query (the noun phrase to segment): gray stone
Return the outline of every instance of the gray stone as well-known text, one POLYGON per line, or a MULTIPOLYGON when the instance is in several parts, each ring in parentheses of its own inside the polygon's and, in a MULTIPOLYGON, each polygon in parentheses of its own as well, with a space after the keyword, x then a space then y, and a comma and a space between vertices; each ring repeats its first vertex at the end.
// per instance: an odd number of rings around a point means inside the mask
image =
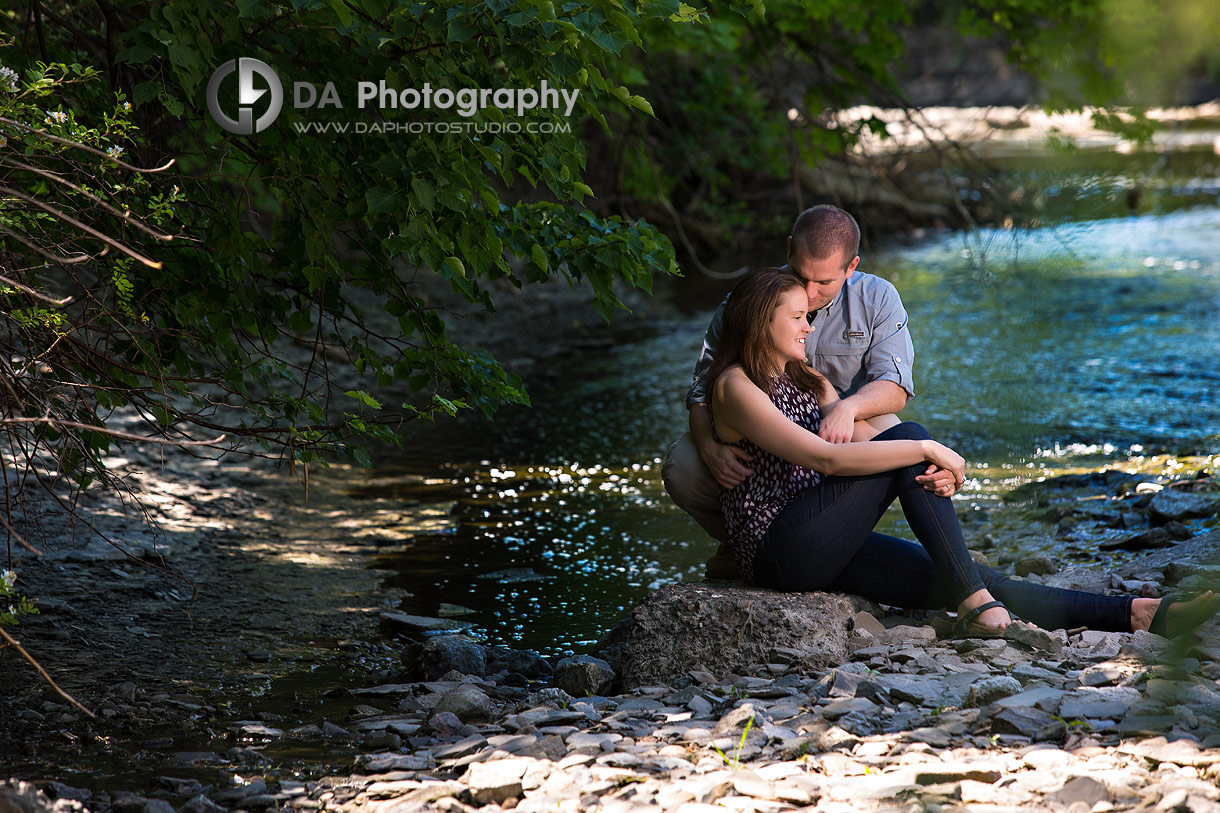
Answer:
POLYGON ((827 696, 833 698, 856 697, 861 683, 867 683, 866 677, 861 674, 840 669, 834 669, 830 674, 831 679, 827 696))
POLYGON ((447 619, 424 617, 395 612, 382 612, 380 616, 383 625, 396 632, 422 633, 431 632, 455 632, 464 630, 474 626, 473 623, 447 619))
POLYGON ((1057 722, 1051 714, 1031 706, 1013 706, 1011 707, 999 707, 991 716, 991 730, 993 734, 1012 734, 1035 738, 1049 726, 1057 722))
POLYGON ((951 704, 951 698, 946 697, 946 687, 944 682, 936 677, 919 675, 885 674, 877 676, 873 679, 878 686, 888 692, 891 699, 899 702, 904 701, 927 707, 936 707, 951 704))
POLYGON ((604 660, 587 655, 582 655, 563 659, 556 665, 553 678, 555 685, 574 697, 580 697, 605 694, 611 689, 617 677, 609 663, 604 660))
POLYGON ((1082 801, 1085 809, 1090 809, 1099 802, 1110 801, 1111 797, 1109 791, 1105 785, 1088 776, 1078 776, 1069 780, 1058 790, 1045 796, 1048 803, 1067 807, 1082 801))
POLYGON ((441 746, 433 750, 433 757, 438 760, 445 760, 458 759, 476 752, 482 749, 488 745, 488 740, 480 734, 474 734, 457 742, 441 746))
POLYGON ((1211 517, 1220 511, 1220 500, 1213 495, 1189 492, 1173 489, 1165 489, 1155 496, 1149 506, 1149 510, 1154 518, 1163 522, 1186 519, 1211 517))
POLYGON ((1077 679, 1080 685, 1088 687, 1112 686, 1122 681, 1125 676, 1123 670, 1101 664, 1086 668, 1077 679))
POLYGON ((1055 573, 1058 569, 1054 562, 1049 556, 1041 555, 1031 555, 1018 558, 1013 564, 1014 575, 1025 576, 1032 574, 1039 575, 1049 575, 1055 573))
POLYGON ((430 756, 411 754, 379 753, 362 755, 359 759, 366 771, 370 773, 382 773, 394 771, 415 771, 426 770, 433 767, 430 756))
POLYGON ((444 711, 445 712, 435 713, 428 719, 427 724, 428 729, 434 733, 442 737, 448 736, 459 730, 463 726, 463 722, 457 715, 452 712, 444 711))
POLYGON ((484 722, 489 721, 493 718, 494 707, 492 702, 488 696, 478 689, 472 686, 460 686, 445 694, 435 708, 436 713, 450 712, 464 722, 484 722))
POLYGON ((1020 644, 1035 651, 1053 654, 1058 653, 1063 647, 1063 640, 1044 629, 1020 622, 1015 622, 1006 627, 1003 632, 1003 638, 1007 641, 1020 644))
POLYGON ((403 660, 405 665, 412 668, 426 680, 437 680, 454 670, 463 675, 483 676, 487 672, 485 649, 471 638, 460 635, 432 636, 421 645, 404 650, 403 660))
POLYGON ((1042 583, 1049 586, 1095 593, 1101 593, 1108 589, 1111 583, 1111 574, 1078 567, 1070 567, 1043 578, 1042 583))
POLYGON ((1123 539, 1109 540, 1101 543, 1098 547, 1102 551, 1119 550, 1136 551, 1170 547, 1176 544, 1176 540, 1163 528, 1157 527, 1123 539))
POLYGON ((994 701, 994 705, 999 708, 1033 707, 1052 714, 1057 710, 1062 697, 1067 693, 1063 690, 1047 687, 1036 687, 994 701))
POLYGON ((514 650, 502 647, 490 647, 485 649, 485 662, 488 674, 504 671, 512 673, 517 673, 529 679, 547 679, 553 672, 553 667, 542 656, 535 652, 527 650, 514 650))
POLYGON ((1003 698, 1018 694, 1023 690, 1020 682, 1008 675, 1002 675, 983 678, 970 685, 965 702, 967 708, 983 707, 1003 698))
POLYGON ((821 709, 824 717, 830 720, 836 720, 850 713, 856 712, 866 715, 876 715, 879 709, 875 703, 865 698, 847 698, 833 701, 821 709))
POLYGON ((181 806, 180 813, 224 813, 227 809, 222 806, 217 804, 202 793, 200 793, 190 799, 181 806))
POLYGON ((524 795, 522 779, 526 770, 525 760, 517 759, 506 759, 491 762, 471 764, 461 781, 467 785, 476 804, 480 806, 491 803, 500 804, 511 798, 519 799, 524 795))
POLYGON ((1063 697, 1060 706, 1060 716, 1066 720, 1089 719, 1121 719, 1128 711, 1130 707, 1141 699, 1140 691, 1129 687, 1104 687, 1092 688, 1084 687, 1070 692, 1063 697))
POLYGON ((930 644, 937 639, 936 631, 930 626, 897 625, 888 629, 880 639, 892 645, 901 644, 930 644))
POLYGON ((760 728, 763 724, 772 722, 768 714, 760 707, 753 703, 745 703, 731 710, 721 717, 712 730, 713 736, 719 737, 739 734, 745 727, 747 723, 751 723, 751 728, 760 728))
POLYGON ((648 597, 598 645, 596 653, 617 667, 623 687, 629 690, 639 686, 665 684, 693 670, 723 675, 748 673, 753 665, 767 662, 767 653, 778 647, 805 652, 805 665, 824 667, 847 661, 847 640, 855 611, 849 598, 835 593, 788 593, 741 586, 713 586, 697 583, 669 584, 648 597))
POLYGON ((879 638, 886 633, 886 627, 875 617, 870 613, 863 611, 856 613, 853 619, 853 630, 865 632, 874 637, 879 638))
POLYGON ((1171 520, 1163 526, 1167 533, 1174 539, 1180 541, 1184 541, 1190 539, 1194 536, 1194 532, 1188 527, 1176 520, 1171 520))

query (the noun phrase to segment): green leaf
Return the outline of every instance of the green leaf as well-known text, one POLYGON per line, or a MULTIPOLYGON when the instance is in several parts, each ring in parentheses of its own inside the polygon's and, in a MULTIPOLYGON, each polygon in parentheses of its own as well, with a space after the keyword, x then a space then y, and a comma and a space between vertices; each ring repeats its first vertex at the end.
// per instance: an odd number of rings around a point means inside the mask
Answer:
POLYGON ((394 212, 398 207, 397 192, 380 186, 376 186, 367 190, 365 196, 369 214, 380 214, 394 212))
POLYGON ((355 390, 345 392, 346 395, 360 401, 363 405, 379 410, 383 407, 380 402, 368 393, 364 391, 355 390))
POLYGON ((466 277, 466 269, 461 259, 455 256, 447 256, 444 261, 445 265, 451 269, 457 276, 464 278, 466 277))
POLYGON ((534 244, 531 250, 531 257, 534 263, 543 271, 547 271, 549 267, 547 256, 542 246, 538 244, 534 244))

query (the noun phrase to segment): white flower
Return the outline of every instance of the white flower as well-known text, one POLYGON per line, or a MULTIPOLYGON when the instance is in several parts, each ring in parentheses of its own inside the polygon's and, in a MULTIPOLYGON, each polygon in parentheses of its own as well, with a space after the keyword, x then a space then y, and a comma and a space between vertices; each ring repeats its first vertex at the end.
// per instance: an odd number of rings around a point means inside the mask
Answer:
POLYGON ((131 103, 126 101, 122 103, 122 109, 126 111, 130 111, 131 109, 131 103))
POLYGON ((0 135, 0 149, 6 147, 8 143, 7 137, 0 135))
POLYGON ((6 593, 12 590, 16 582, 17 574, 11 570, 5 570, 0 575, 0 584, 2 584, 6 593))
POLYGON ((46 120, 47 123, 66 123, 68 119, 67 114, 61 111, 49 111, 46 120))
POLYGON ((124 150, 121 146, 115 145, 110 146, 112 147, 107 148, 106 153, 113 158, 119 158, 123 154, 124 150))
POLYGON ((178 185, 174 185, 172 192, 172 197, 177 197, 180 193, 180 188, 178 185))
POLYGON ((16 92, 18 89, 18 73, 13 69, 6 67, 0 67, 0 89, 10 92, 16 92))

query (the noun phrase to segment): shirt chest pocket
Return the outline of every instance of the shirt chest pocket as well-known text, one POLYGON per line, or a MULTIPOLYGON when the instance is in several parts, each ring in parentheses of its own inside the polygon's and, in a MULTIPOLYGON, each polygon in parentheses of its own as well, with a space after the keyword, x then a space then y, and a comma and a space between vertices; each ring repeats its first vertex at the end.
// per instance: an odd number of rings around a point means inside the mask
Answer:
POLYGON ((844 333, 832 339, 824 338, 818 343, 814 365, 841 393, 849 389, 853 381, 861 371, 863 364, 863 358, 869 347, 869 336, 862 333, 844 333))

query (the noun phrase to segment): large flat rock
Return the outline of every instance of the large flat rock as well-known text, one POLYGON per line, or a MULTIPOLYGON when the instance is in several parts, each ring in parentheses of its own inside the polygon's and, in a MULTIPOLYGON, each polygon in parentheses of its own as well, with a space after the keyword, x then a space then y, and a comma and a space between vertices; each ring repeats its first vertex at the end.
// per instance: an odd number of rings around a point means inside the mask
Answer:
POLYGON ((770 662, 775 649, 795 650, 811 668, 824 668, 848 659, 847 642, 855 612, 851 599, 839 593, 786 593, 745 586, 716 586, 699 583, 669 584, 646 598, 599 645, 600 656, 614 664, 624 688, 672 683, 677 677, 698 669, 721 677, 730 673, 745 674, 752 665, 770 662))

